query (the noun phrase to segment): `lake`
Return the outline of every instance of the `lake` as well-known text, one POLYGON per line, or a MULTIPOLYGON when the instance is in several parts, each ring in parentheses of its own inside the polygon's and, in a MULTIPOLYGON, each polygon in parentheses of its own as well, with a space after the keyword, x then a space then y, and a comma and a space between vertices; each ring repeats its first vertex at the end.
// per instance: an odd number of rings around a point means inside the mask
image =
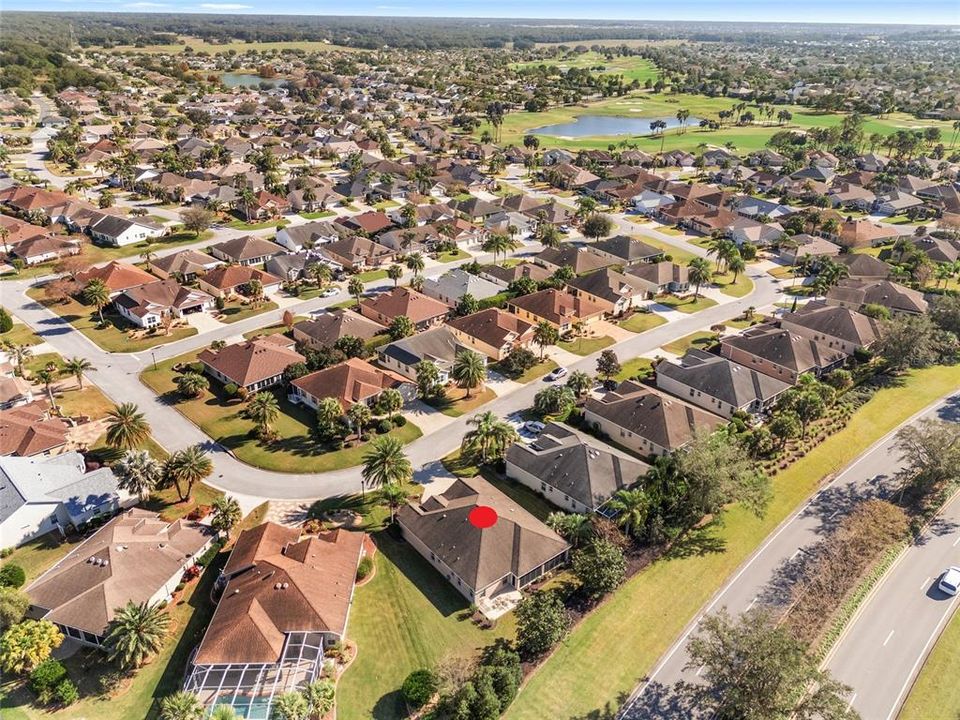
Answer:
POLYGON ((266 79, 254 74, 234 73, 224 73, 222 76, 222 81, 225 86, 232 88, 241 86, 259 88, 263 84, 270 88, 278 87, 287 81, 281 78, 266 79))
MULTIPOLYGON (((635 135, 651 135, 650 123, 659 120, 665 122, 667 129, 677 128, 680 124, 676 117, 640 117, 589 115, 577 116, 572 122, 550 125, 531 129, 529 133, 570 138, 600 136, 635 135)), ((686 127, 696 127, 699 123, 699 119, 691 116, 686 121, 686 127)))

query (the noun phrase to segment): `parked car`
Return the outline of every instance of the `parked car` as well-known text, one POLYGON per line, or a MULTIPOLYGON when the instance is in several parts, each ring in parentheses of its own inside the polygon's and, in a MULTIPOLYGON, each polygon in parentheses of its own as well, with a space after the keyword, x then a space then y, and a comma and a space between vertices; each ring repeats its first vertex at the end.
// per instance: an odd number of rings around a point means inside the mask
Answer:
POLYGON ((553 382, 560 379, 564 377, 568 374, 568 370, 562 367, 558 367, 546 375, 545 379, 549 382, 553 382))
POLYGON ((952 596, 957 594, 960 583, 960 567, 955 566, 951 566, 943 573, 937 587, 945 593, 952 596))
POLYGON ((339 288, 333 287, 329 287, 320 293, 320 297, 325 298, 331 297, 337 295, 339 292, 339 288))
POLYGON ((545 427, 545 424, 539 421, 528 421, 524 423, 523 428, 525 430, 532 433, 538 433, 542 432, 545 427))

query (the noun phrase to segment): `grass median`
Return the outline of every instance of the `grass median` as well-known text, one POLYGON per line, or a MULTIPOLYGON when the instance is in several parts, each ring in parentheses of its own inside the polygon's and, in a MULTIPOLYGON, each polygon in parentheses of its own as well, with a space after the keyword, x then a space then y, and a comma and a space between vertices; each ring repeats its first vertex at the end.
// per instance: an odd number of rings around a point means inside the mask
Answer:
POLYGON ((529 680, 504 717, 508 720, 538 720, 544 718, 602 717, 606 709, 615 709, 642 679, 700 609, 773 530, 813 492, 824 476, 839 471, 874 443, 923 408, 960 386, 960 365, 911 371, 898 386, 880 390, 854 415, 845 429, 829 438, 802 459, 773 479, 774 495, 765 517, 760 519, 738 506, 731 508, 721 527, 711 529, 708 545, 718 545, 723 550, 663 559, 634 577, 574 629, 568 638, 529 680), (596 658, 617 657, 617 663, 595 663, 596 658))

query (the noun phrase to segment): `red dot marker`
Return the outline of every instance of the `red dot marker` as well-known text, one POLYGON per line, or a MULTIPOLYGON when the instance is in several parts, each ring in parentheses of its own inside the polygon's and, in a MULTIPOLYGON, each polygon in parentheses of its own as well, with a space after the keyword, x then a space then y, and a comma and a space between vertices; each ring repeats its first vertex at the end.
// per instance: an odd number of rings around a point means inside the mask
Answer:
POLYGON ((480 505, 470 511, 468 518, 469 522, 475 527, 479 529, 483 529, 491 527, 498 521, 498 516, 496 511, 492 507, 480 505))

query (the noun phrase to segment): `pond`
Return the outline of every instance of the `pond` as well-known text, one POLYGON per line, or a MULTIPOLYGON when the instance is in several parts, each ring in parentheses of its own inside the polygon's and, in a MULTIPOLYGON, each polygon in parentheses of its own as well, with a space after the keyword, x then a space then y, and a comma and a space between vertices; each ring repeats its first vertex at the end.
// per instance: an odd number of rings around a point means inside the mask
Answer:
MULTIPOLYGON (((636 117, 593 115, 577 116, 572 122, 549 125, 531 129, 530 133, 560 137, 578 137, 632 135, 648 135, 652 133, 650 124, 655 121, 665 122, 667 129, 677 128, 680 124, 676 117, 662 117, 640 116, 636 117)), ((686 122, 686 127, 696 127, 701 119, 690 116, 686 122)))
POLYGON ((240 87, 240 86, 257 88, 264 87, 272 88, 281 86, 287 81, 282 78, 263 78, 255 74, 235 73, 224 73, 221 78, 224 85, 229 88, 240 87))

